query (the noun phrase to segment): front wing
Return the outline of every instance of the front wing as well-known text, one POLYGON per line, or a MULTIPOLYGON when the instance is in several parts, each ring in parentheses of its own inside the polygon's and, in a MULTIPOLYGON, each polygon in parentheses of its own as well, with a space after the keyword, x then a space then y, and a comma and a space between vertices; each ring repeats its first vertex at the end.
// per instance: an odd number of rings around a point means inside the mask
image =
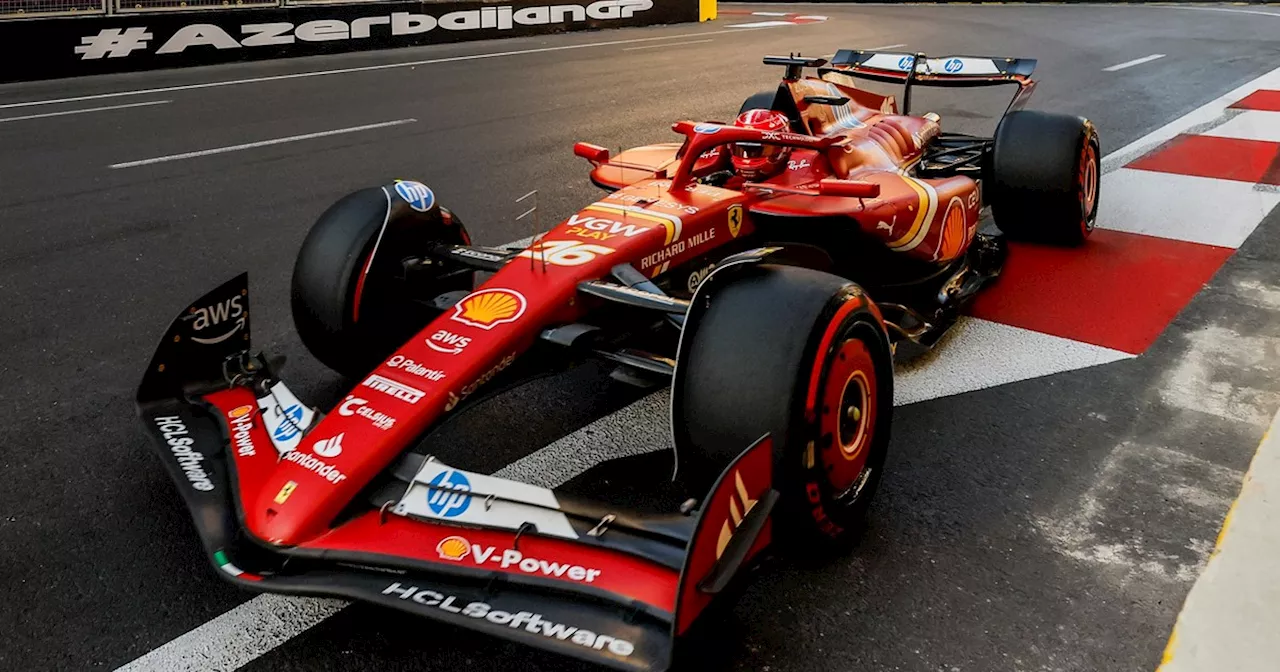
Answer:
POLYGON ((209 557, 224 578, 251 590, 299 595, 341 597, 385 606, 622 670, 665 670, 671 663, 677 637, 687 633, 701 612, 771 540, 770 516, 777 494, 772 485, 772 445, 767 435, 741 453, 692 512, 665 516, 634 513, 606 503, 581 501, 553 491, 454 469, 412 453, 383 478, 370 483, 322 535, 297 546, 283 547, 257 539, 244 523, 244 502, 256 502, 265 469, 306 445, 299 440, 313 420, 312 409, 278 406, 278 399, 295 400, 261 357, 249 357, 247 276, 242 275, 201 298, 173 322, 156 352, 138 393, 137 406, 157 451, 184 498, 209 557), (475 513, 462 522, 448 519, 424 503, 433 498, 462 496, 429 476, 443 468, 470 478, 475 513), (197 338, 192 317, 201 307, 226 305, 231 339, 197 338))

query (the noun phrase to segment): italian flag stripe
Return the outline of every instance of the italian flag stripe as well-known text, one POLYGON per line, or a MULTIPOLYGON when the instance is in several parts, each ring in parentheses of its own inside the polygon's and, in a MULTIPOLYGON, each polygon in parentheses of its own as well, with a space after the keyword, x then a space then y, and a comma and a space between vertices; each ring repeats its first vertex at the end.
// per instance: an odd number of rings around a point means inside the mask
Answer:
POLYGON ((214 553, 214 559, 221 569, 231 575, 243 579, 256 581, 261 580, 260 576, 243 571, 229 561, 224 551, 219 550, 214 553))

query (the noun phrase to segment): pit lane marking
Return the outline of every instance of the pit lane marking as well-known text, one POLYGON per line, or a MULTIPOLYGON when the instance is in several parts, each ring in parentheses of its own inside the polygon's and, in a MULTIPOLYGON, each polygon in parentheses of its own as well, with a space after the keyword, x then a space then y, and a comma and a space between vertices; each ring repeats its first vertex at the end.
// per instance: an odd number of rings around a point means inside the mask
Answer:
MULTIPOLYGON (((719 30, 650 37, 505 51, 446 57, 317 71, 312 71, 211 82, 207 82, 88 95, 0 104, 0 110, 7 109, 144 95, 211 88, 322 76, 376 71, 425 65, 563 51, 588 48, 642 43, 741 32, 742 27, 719 30)), ((804 25, 783 21, 782 26, 804 25)))
POLYGON ((1147 56, 1120 63, 1115 65, 1109 66, 1102 69, 1105 72, 1116 72, 1125 69, 1157 60, 1165 57, 1165 54, 1152 54, 1147 56))
POLYGON ((287 143, 396 126, 413 123, 418 120, 410 118, 385 122, 286 137, 171 155, 121 163, 111 164, 108 168, 115 169, 128 168, 226 153, 287 143))
POLYGON ((49 113, 35 114, 14 117, 0 118, 0 123, 64 116, 104 111, 168 104, 172 102, 171 100, 159 100, 136 103, 108 106, 62 111, 49 113))

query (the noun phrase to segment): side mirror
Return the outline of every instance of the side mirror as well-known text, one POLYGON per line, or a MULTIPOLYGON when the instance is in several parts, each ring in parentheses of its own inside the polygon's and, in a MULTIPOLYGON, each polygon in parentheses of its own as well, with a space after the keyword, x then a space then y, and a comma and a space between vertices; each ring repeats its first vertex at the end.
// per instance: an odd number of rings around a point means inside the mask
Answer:
POLYGON ((863 198, 874 198, 879 196, 881 189, 879 184, 873 183, 827 178, 818 182, 818 195, 863 198))
POLYGON ((577 142, 574 146, 574 154, 579 157, 584 158, 596 166, 608 162, 610 155, 609 149, 589 143, 583 142, 577 142))

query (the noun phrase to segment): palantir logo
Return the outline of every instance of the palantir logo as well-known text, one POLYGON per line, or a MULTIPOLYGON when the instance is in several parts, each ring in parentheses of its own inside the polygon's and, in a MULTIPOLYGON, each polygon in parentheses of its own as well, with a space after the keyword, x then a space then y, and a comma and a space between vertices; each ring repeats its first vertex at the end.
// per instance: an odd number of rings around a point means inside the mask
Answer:
POLYGON ((453 469, 445 469, 430 480, 430 488, 427 497, 427 503, 432 512, 442 517, 451 518, 460 515, 466 511, 469 506, 471 498, 469 494, 471 490, 471 485, 465 474, 453 469))
POLYGON ((426 185, 412 181, 398 181, 395 186, 396 191, 415 211, 426 212, 430 210, 434 204, 434 194, 426 185))

